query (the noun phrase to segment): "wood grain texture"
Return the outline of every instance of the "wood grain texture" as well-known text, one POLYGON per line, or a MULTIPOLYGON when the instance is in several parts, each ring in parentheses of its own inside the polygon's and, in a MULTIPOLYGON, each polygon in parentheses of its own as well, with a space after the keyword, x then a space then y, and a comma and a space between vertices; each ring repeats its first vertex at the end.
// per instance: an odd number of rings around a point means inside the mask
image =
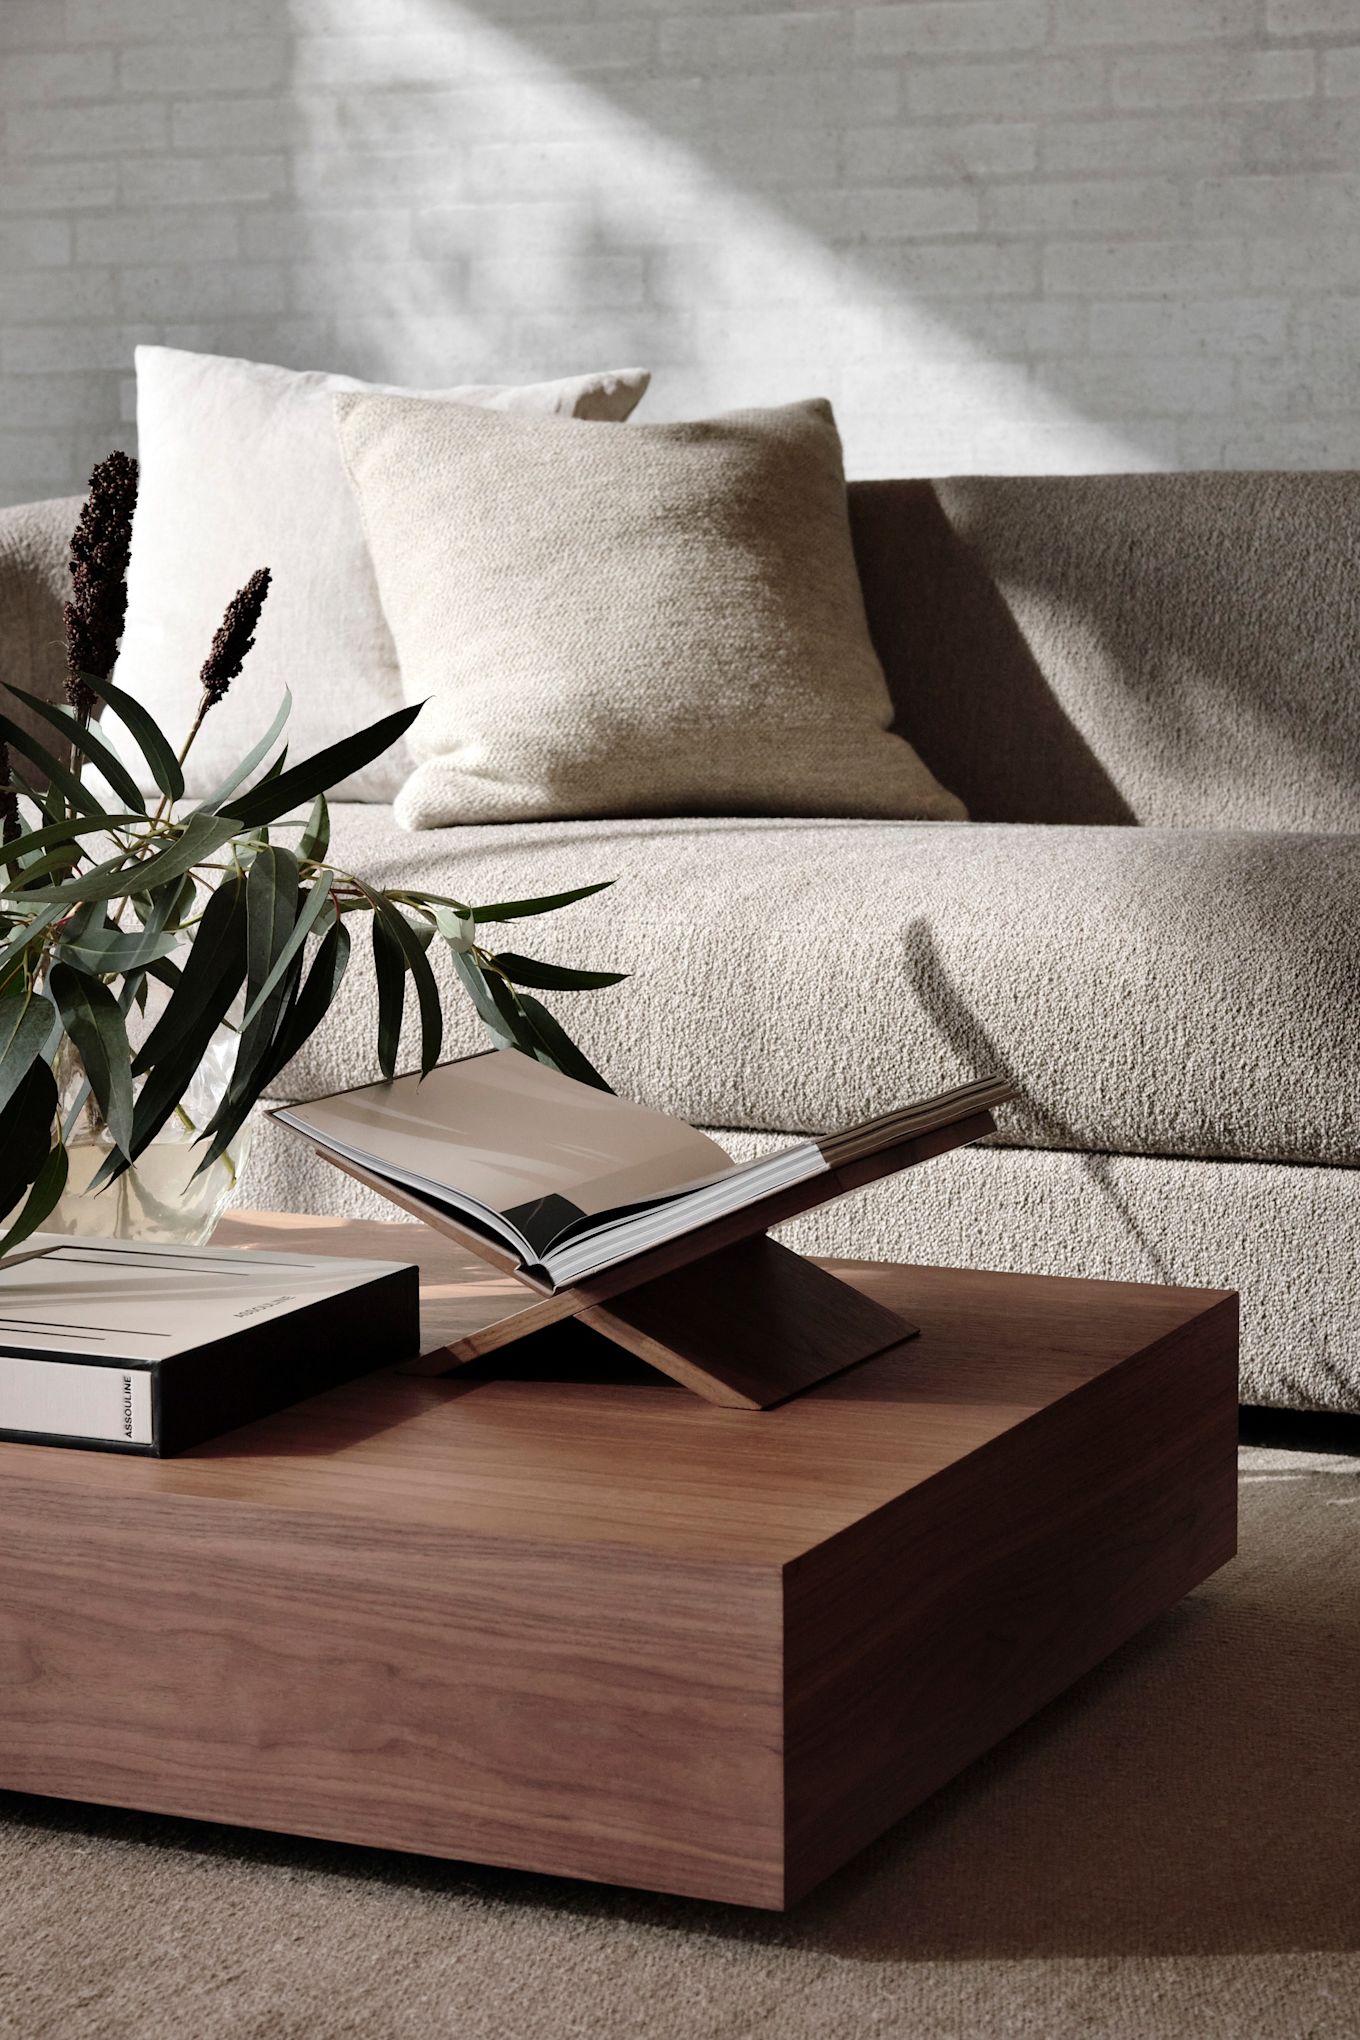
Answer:
POLYGON ((916 1327, 810 1261, 764 1236, 749 1238, 577 1313, 580 1323, 599 1331, 688 1389, 720 1407, 753 1411, 769 1410, 851 1366, 915 1337, 916 1327))
MULTIPOLYGON (((377 1373, 166 1462, 12 1445, 0 1451, 0 1785, 780 1907, 1226 1557, 1231 1545, 1232 1302, 1217 1293, 842 1264, 856 1289, 921 1324, 921 1338, 828 1381, 756 1422, 704 1404, 664 1379, 550 1328, 532 1368, 441 1380, 377 1373)), ((421 1260, 428 1345, 440 1346, 503 1314, 518 1285, 465 1259, 426 1228, 234 1217, 221 1241, 421 1260)))
POLYGON ((1019 1096, 1017 1087, 1006 1078, 981 1078, 931 1099, 920 1100, 873 1119, 818 1138, 817 1145, 832 1168, 894 1152, 913 1139, 959 1127, 971 1119, 990 1116, 995 1109, 1019 1096))
POLYGON ((955 1460, 940 1475, 786 1568, 786 1904, 797 1898, 1231 1558, 1236 1548, 1237 1298, 1229 1298, 985 1447, 955 1460))

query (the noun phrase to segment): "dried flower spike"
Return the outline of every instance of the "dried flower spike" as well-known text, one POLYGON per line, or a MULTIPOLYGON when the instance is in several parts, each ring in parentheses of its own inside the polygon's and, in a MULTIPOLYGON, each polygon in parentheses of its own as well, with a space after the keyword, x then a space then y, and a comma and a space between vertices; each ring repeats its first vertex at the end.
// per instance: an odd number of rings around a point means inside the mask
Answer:
POLYGON ((254 643, 254 635, 269 588, 271 577, 268 568, 256 571, 228 604, 221 625, 215 634, 209 656, 201 671, 205 708, 215 704, 225 695, 232 680, 241 672, 244 660, 254 643))
POLYGON ((64 609, 68 665, 67 700, 82 718, 89 718, 97 699, 83 676, 106 679, 115 664, 126 611, 126 573, 130 552, 138 476, 137 461, 117 450, 96 466, 90 478, 89 492, 71 541, 70 562, 74 593, 64 609))
POLYGON ((9 746, 0 739, 0 840, 7 844, 17 841, 23 832, 19 808, 17 788, 14 784, 9 746))

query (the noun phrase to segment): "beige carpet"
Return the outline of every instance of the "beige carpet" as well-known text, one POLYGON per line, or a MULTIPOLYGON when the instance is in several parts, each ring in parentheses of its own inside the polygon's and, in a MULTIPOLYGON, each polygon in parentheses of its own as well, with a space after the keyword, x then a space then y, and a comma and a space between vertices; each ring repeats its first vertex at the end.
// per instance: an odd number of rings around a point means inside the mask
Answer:
POLYGON ((1242 1555, 1230 1568, 785 1918, 43 1801, 0 1797, 0 2032, 27 2040, 295 2040, 568 2040, 871 2040, 871 2036, 1120 2040, 1355 2040, 1360 2024, 1360 1459, 1260 1446, 1242 1454, 1242 1555))

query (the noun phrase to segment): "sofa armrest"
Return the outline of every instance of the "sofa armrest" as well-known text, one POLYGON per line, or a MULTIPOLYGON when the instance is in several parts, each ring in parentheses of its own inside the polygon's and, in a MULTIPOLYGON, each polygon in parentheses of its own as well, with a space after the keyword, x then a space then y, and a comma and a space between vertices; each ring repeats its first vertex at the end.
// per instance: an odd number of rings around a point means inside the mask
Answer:
MULTIPOLYGON (((53 702, 62 699, 66 677, 63 606, 70 592, 68 561, 69 541, 81 508, 79 498, 66 498, 0 509, 0 680, 53 702)), ((5 713, 51 745, 53 732, 22 703, 7 695, 0 697, 5 713)))

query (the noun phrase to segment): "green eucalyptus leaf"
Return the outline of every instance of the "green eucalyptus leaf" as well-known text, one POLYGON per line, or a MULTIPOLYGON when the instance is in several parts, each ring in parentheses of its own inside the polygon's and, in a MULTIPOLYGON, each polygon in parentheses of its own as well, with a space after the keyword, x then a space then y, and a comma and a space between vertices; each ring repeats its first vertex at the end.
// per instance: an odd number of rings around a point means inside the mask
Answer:
POLYGON ((371 891, 359 881, 361 890, 372 904, 376 928, 380 923, 388 930, 410 973, 416 992, 421 1028, 421 1075, 425 1075, 438 1063, 443 1044, 444 1021, 440 994, 425 952, 433 933, 429 927, 417 932, 397 908, 380 893, 371 891))
POLYGON ((539 1058, 566 1075, 610 1093, 612 1088, 565 1032, 546 1007, 530 995, 521 995, 519 1004, 531 1027, 539 1045, 539 1058))
POLYGON ((140 1155, 160 1131, 192 1083, 212 1039, 217 1024, 209 1004, 187 1031, 177 1035, 146 1075, 135 1101, 131 1136, 128 1146, 104 1164, 91 1187, 98 1189, 117 1178, 140 1155))
POLYGON ((143 928, 130 931, 107 927, 89 930, 74 938, 64 937, 54 950, 56 957, 80 970, 102 976, 113 975, 140 968, 149 962, 168 956, 180 948, 182 938, 172 933, 162 933, 143 928))
POLYGON ((301 859, 318 864, 324 862, 328 852, 330 837, 330 820, 328 803, 324 793, 319 793, 316 798, 307 823, 298 845, 298 854, 301 859))
POLYGON ((59 789, 48 782, 40 790, 30 789, 29 796, 35 803, 44 819, 44 825, 52 825, 61 820, 66 814, 66 806, 59 789))
POLYGON ((276 820, 304 802, 309 802, 389 749, 414 721, 422 706, 418 704, 396 712, 326 748, 232 801, 231 811, 243 827, 254 827, 276 820))
POLYGON ((92 691, 127 728, 137 744, 158 787, 169 800, 178 801, 184 793, 184 779, 174 749, 143 705, 109 680, 86 674, 82 678, 92 691))
POLYGON ((327 929, 302 986, 287 1007, 266 1059, 253 1071, 249 1082, 238 1097, 224 1102, 211 1127, 211 1142, 195 1174, 200 1174, 226 1152, 255 1105, 320 1024, 338 992, 350 956, 350 936, 338 920, 327 929))
POLYGON ((45 881, 48 887, 64 884, 84 854, 79 844, 68 843, 23 863, 11 884, 2 889, 16 899, 39 896, 45 881))
POLYGON ((454 950, 451 955, 454 970, 471 999, 480 1019, 498 1046, 515 1047, 520 1045, 512 1028, 508 1026, 491 994, 487 981, 473 957, 465 952, 454 950))
MULTIPOLYGON (((66 1108, 60 1136, 63 1141, 69 1141, 72 1137, 91 1094, 92 1087, 87 1073, 82 1073, 81 1082, 75 1086, 66 1108)), ((125 1017, 136 1000, 139 990, 144 1004, 146 989, 144 974, 139 972, 126 976, 116 1001, 120 1016, 125 1017)))
POLYGON ((621 982, 627 974, 614 972, 571 969, 531 959, 513 952, 503 952, 490 959, 500 972, 515 983, 539 989, 584 990, 603 988, 621 982))
POLYGON ((133 1075, 146 1074, 135 1103, 130 1146, 120 1155, 107 1159, 91 1186, 97 1190, 116 1179, 145 1150, 182 1099, 243 980, 246 969, 245 880, 228 879, 210 898, 175 989, 133 1064, 133 1075))
POLYGON ((0 1114, 4 1110, 24 1079, 31 1064, 44 1054, 57 1014, 50 1000, 36 991, 25 1000, 7 1000, 0 1005, 0 1114))
POLYGON ((0 984, 4 983, 11 968, 30 946, 38 942, 45 931, 62 916, 63 904, 55 903, 37 913, 11 934, 0 948, 0 984))
POLYGON ((246 879, 247 948, 247 977, 248 999, 256 1000, 295 924, 299 906, 299 873, 296 857, 286 848, 265 845, 256 852, 246 879))
POLYGON ((300 944, 294 945, 281 969, 275 970, 295 928, 299 906, 299 877, 297 860, 289 850, 266 845, 257 852, 246 879, 246 1012, 227 1098, 234 1100, 249 1085, 251 1074, 267 1053, 282 1010, 301 967, 300 944))
POLYGON ((180 1040, 197 1037, 206 1015, 206 1041, 223 1018, 246 974, 245 879, 231 878, 224 881, 210 896, 177 982, 164 1009, 135 1058, 133 1073, 139 1076, 177 1049, 180 1040))
POLYGON ((216 810, 237 790, 267 755, 286 725, 293 705, 291 692, 286 688, 279 709, 265 734, 247 753, 234 770, 198 805, 216 810))
POLYGON ((557 910, 609 888, 616 881, 608 880, 587 885, 557 894, 475 907, 472 911, 475 919, 479 924, 524 918, 557 910))
POLYGON ((0 1215, 10 1214, 40 1174, 50 1148, 58 1102, 57 1084, 51 1067, 40 1057, 30 1062, 0 1115, 0 1215))
POLYGON ((377 1050, 380 1069, 384 1078, 390 1082, 395 1075, 405 1000, 406 968, 403 951, 383 919, 374 912, 371 925, 372 950, 378 993, 378 1027, 377 1050))
POLYGON ((513 1045, 530 1056, 539 1059, 539 1044, 515 991, 504 979, 483 971, 483 980, 503 1023, 511 1034, 513 1045))
POLYGON ((305 1044, 330 1009, 338 992, 346 970, 350 953, 350 937, 347 929, 338 920, 326 931, 300 990, 280 1028, 267 1063, 261 1073, 256 1095, 261 1095, 305 1044))
POLYGON ((75 753, 82 756, 95 767, 122 801, 139 814, 145 814, 145 799, 132 776, 91 724, 85 723, 70 710, 5 682, 8 691, 20 699, 66 738, 75 753))
POLYGON ((153 933, 179 929, 182 923, 193 914, 198 902, 198 882, 191 872, 177 879, 172 878, 150 892, 128 894, 142 927, 153 933))
POLYGON ((131 860, 125 852, 60 885, 48 887, 0 887, 0 895, 13 899, 70 902, 105 901, 126 896, 131 889, 142 895, 206 862, 238 833, 234 821, 205 810, 197 810, 189 816, 178 836, 163 850, 144 860, 131 860))
MULTIPOLYGON (((164 985, 166 989, 173 992, 180 982, 182 973, 179 967, 167 958, 159 958, 148 962, 144 969, 144 976, 164 985)), ((145 994, 139 1002, 144 1010, 145 994)))
POLYGON ((43 772, 47 781, 49 794, 55 791, 63 795, 72 807, 90 816, 103 818, 107 812, 97 797, 44 745, 10 717, 0 714, 0 737, 11 750, 27 758, 43 772))
POLYGON ((428 911, 436 929, 455 953, 466 953, 475 948, 476 927, 471 915, 441 904, 430 906, 423 911, 428 911))
POLYGON ((322 870, 303 897, 304 902, 285 944, 279 952, 269 973, 248 1004, 242 1023, 243 1028, 250 1026, 260 1008, 273 992, 331 901, 329 891, 335 875, 331 870, 322 870))
POLYGON ((11 1251, 38 1230, 56 1207, 65 1189, 69 1165, 67 1149, 60 1142, 50 1147, 39 1167, 19 1216, 0 1239, 0 1257, 11 1251))
POLYGON ((12 843, 0 843, 0 866, 21 865, 25 859, 34 858, 57 846, 74 845, 79 855, 79 840, 87 836, 100 834, 145 819, 139 815, 119 813, 107 816, 91 817, 85 816, 69 817, 53 825, 26 832, 12 843))
POLYGON ((99 979, 58 960, 50 969, 48 981, 67 1033, 78 1054, 97 1103, 117 1146, 126 1153, 131 1141, 134 1109, 130 1050, 124 1017, 117 999, 99 979))
POLYGON ((463 915, 473 915, 474 909, 463 901, 417 889, 386 887, 384 891, 387 897, 394 902, 407 904, 423 909, 438 906, 452 909, 463 915))

